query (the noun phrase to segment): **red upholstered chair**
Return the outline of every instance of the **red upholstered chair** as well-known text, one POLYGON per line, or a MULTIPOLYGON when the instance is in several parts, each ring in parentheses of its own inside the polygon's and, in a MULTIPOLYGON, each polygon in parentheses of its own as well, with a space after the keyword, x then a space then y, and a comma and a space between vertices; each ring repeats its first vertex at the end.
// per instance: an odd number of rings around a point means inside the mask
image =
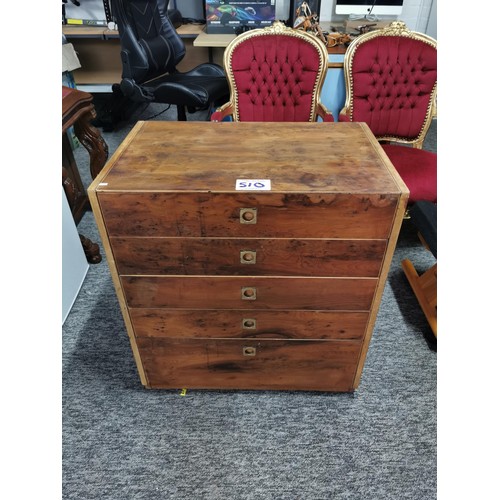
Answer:
POLYGON ((272 26, 262 29, 250 30, 236 37, 227 47, 224 54, 224 67, 230 86, 230 100, 215 111, 211 117, 211 121, 220 121, 229 116, 235 121, 285 122, 316 121, 320 116, 323 121, 333 121, 333 115, 320 103, 320 93, 327 72, 328 56, 326 47, 315 37, 305 32, 286 27, 283 23, 275 22, 272 26))
POLYGON ((339 121, 349 121, 366 122, 381 144, 384 150, 410 191, 409 205, 421 200, 437 203, 437 154, 422 150, 423 140, 436 113, 437 71, 437 41, 427 35, 410 31, 403 22, 392 22, 387 28, 369 32, 356 38, 349 46, 345 54, 344 67, 346 86, 346 103, 339 116, 339 121))

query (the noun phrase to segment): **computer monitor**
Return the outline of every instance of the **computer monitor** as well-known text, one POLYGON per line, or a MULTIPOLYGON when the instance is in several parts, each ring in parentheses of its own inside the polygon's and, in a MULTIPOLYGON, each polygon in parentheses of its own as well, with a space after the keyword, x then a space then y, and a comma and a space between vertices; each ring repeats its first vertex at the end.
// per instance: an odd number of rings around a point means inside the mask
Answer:
POLYGON ((206 0, 205 4, 206 8, 206 29, 208 34, 225 33, 237 33, 245 29, 262 28, 271 25, 275 19, 276 9, 276 0, 254 0, 253 2, 233 0, 206 0))
POLYGON ((401 14, 403 5, 403 0, 336 0, 335 10, 335 14, 340 15, 350 15, 350 14, 358 16, 368 15, 375 16, 381 16, 385 15, 390 16, 396 16, 401 14))

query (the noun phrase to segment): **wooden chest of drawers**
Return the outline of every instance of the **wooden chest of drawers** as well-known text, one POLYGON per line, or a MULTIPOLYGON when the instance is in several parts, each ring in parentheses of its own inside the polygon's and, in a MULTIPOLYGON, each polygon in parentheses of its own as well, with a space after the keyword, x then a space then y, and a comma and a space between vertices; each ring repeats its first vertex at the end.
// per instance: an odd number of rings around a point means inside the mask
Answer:
POLYGON ((358 386, 384 286, 408 198, 407 189, 366 125, 354 123, 263 123, 139 122, 88 189, 142 383, 149 388, 265 389, 351 391, 358 386))

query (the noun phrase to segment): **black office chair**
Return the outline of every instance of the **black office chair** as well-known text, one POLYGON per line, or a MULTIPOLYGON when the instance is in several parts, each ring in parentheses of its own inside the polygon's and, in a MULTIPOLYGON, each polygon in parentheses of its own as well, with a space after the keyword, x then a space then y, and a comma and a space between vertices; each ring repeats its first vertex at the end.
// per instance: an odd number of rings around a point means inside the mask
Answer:
POLYGON ((156 102, 177 105, 178 120, 186 121, 186 109, 190 112, 208 108, 207 120, 210 114, 210 108, 226 101, 229 96, 228 83, 222 66, 211 63, 203 63, 184 73, 177 71, 176 67, 185 55, 186 50, 183 42, 173 26, 167 14, 168 0, 111 0, 112 15, 116 18, 121 43, 122 77, 120 89, 124 96, 136 102, 156 102))

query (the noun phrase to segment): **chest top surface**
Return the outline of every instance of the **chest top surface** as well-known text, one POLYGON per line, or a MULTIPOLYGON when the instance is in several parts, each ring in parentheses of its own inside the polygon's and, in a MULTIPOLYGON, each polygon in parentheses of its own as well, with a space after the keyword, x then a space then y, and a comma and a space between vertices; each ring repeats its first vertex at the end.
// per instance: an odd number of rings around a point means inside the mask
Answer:
POLYGON ((374 193, 395 194, 408 192, 406 187, 365 123, 292 123, 162 122, 138 122, 90 187, 97 192, 204 192, 227 193, 235 192, 237 180, 270 180, 271 192, 330 193, 374 193))

